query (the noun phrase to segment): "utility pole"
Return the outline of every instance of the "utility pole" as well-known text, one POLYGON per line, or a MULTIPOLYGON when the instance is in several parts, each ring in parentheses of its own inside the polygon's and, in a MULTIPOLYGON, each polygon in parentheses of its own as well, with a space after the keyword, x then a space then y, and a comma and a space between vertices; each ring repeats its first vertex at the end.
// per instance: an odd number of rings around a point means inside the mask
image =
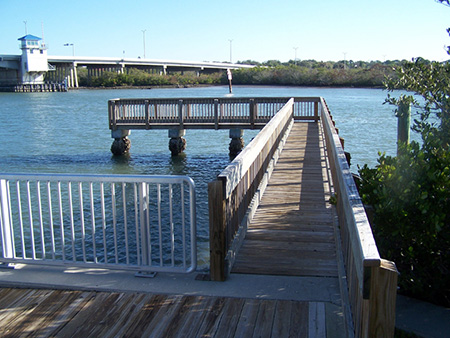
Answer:
POLYGON ((145 39, 145 34, 146 30, 142 30, 143 36, 143 43, 144 53, 143 57, 145 60, 146 56, 146 52, 145 39))
POLYGON ((232 63, 232 44, 233 40, 231 39, 229 39, 230 47, 230 63, 232 63))
POLYGON ((296 51, 295 52, 294 64, 297 65, 297 51, 298 47, 294 47, 292 48, 296 51))

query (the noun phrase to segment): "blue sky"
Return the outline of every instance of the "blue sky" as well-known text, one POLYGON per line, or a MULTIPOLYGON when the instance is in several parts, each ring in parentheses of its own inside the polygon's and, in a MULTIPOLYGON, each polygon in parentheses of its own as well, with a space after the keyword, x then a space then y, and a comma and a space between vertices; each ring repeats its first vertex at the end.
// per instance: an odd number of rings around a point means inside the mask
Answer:
POLYGON ((45 42, 49 47, 48 55, 72 55, 72 47, 64 47, 64 43, 73 43, 76 56, 144 57, 144 29, 146 58, 200 61, 230 61, 230 39, 233 61, 250 59, 258 61, 276 60, 287 61, 294 58, 324 60, 366 60, 410 59, 417 56, 439 61, 448 59, 443 46, 450 45, 450 39, 446 31, 450 24, 450 8, 430 0, 340 0, 305 1, 301 0, 226 0, 222 1, 210 0, 106 0, 51 1, 47 0, 0 0, 0 54, 20 54, 17 38, 25 35, 25 20, 28 33, 42 37, 43 25, 45 42))

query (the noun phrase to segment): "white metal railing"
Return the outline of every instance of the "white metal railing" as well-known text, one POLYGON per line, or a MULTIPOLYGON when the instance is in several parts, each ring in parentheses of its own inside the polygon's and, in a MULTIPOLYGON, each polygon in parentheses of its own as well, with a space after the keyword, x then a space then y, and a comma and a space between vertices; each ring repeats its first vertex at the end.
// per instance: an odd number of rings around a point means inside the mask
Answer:
POLYGON ((187 176, 99 175, 38 174, 0 174, 0 234, 1 238, 0 263, 24 263, 58 265, 92 266, 136 270, 146 272, 191 272, 195 270, 197 262, 196 241, 196 199, 194 182, 187 176))

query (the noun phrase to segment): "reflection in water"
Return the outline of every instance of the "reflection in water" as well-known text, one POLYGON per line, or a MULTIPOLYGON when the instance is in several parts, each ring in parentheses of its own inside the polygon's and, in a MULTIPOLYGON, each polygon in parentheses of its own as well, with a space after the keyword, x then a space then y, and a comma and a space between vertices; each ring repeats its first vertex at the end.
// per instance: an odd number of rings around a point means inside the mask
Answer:
POLYGON ((122 164, 129 164, 131 156, 130 157, 130 153, 124 153, 126 154, 118 155, 112 155, 111 158, 112 163, 115 164, 121 165, 122 164))
POLYGON ((187 175, 186 171, 187 157, 186 153, 180 153, 179 155, 175 156, 171 156, 169 161, 170 175, 187 175))

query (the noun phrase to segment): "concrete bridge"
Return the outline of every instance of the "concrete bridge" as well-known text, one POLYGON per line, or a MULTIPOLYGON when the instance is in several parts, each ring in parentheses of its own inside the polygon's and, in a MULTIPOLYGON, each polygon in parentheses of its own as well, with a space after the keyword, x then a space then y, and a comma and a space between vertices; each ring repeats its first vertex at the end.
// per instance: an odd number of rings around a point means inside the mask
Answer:
POLYGON ((235 64, 222 62, 209 62, 205 61, 201 62, 176 60, 160 60, 152 59, 130 58, 98 57, 76 57, 54 56, 48 56, 48 62, 53 68, 54 72, 49 71, 49 81, 53 80, 57 81, 65 78, 70 88, 78 87, 77 72, 77 67, 85 67, 88 71, 88 77, 100 76, 106 71, 124 74, 131 69, 137 69, 146 70, 154 73, 166 75, 175 72, 195 71, 198 75, 202 73, 211 73, 219 71, 225 71, 229 69, 252 68, 252 65, 235 64))
POLYGON ((100 76, 106 71, 111 71, 119 73, 126 73, 132 68, 145 70, 159 74, 169 74, 173 72, 195 71, 197 74, 224 71, 228 69, 251 68, 255 66, 249 65, 221 62, 170 60, 145 59, 137 58, 66 56, 55 56, 47 55, 47 48, 40 38, 29 34, 20 38, 22 55, 0 55, 0 87, 18 88, 24 91, 33 90, 50 90, 49 83, 58 84, 64 84, 64 88, 78 88, 77 67, 83 67, 88 69, 88 76, 100 76))

